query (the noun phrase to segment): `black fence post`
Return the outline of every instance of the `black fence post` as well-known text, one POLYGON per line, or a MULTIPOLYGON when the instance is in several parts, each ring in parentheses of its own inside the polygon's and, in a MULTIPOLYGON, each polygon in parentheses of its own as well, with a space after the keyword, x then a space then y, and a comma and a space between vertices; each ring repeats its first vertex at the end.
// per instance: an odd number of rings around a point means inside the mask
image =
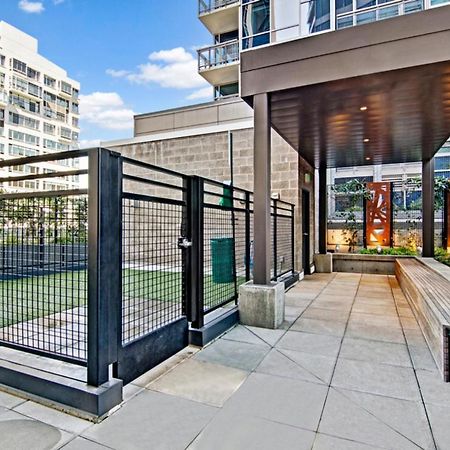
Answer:
POLYGON ((88 342, 87 365, 87 381, 89 385, 99 386, 109 380, 109 365, 117 361, 121 314, 122 278, 122 159, 120 155, 105 149, 100 148, 90 151, 89 156, 88 231, 88 342))
POLYGON ((246 281, 250 281, 251 277, 251 223, 250 196, 250 192, 245 192, 245 273, 246 281))
POLYGON ((204 210, 203 206, 204 194, 204 184, 201 178, 194 176, 189 179, 189 191, 188 211, 191 246, 189 250, 190 252, 190 282, 187 284, 190 286, 188 310, 189 311, 188 318, 192 323, 192 328, 201 329, 204 325, 204 210))
POLYGON ((274 270, 273 279, 277 281, 277 264, 278 266, 277 255, 278 251, 277 246, 277 214, 278 214, 277 209, 277 201, 275 198, 273 201, 273 250, 274 266, 274 270))

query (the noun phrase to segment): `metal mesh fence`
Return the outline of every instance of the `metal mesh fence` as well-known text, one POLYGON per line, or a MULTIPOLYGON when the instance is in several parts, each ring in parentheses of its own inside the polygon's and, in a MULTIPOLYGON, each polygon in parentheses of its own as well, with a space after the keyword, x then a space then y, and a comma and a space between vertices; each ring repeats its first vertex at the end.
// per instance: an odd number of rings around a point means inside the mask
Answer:
POLYGON ((177 244, 186 220, 186 206, 184 197, 183 176, 178 174, 137 161, 125 159, 124 169, 122 230, 122 343, 127 344, 179 319, 185 314, 184 309, 185 294, 184 289, 184 262, 182 252, 177 244))
POLYGON ((87 214, 88 204, 86 196, 39 196, 39 194, 2 194, 0 198, 1 241, 0 272, 0 339, 2 343, 79 360, 86 360, 87 324, 87 214))
POLYGON ((179 234, 183 216, 183 205, 153 201, 145 199, 134 199, 131 195, 123 198, 123 292, 122 315, 122 342, 126 343, 137 339, 159 328, 176 320, 182 316, 183 304, 183 289, 182 271, 183 267, 181 253, 177 246, 177 238, 179 234))
POLYGON ((293 260, 293 221, 294 219, 292 209, 285 207, 289 205, 284 205, 282 206, 278 206, 276 210, 277 212, 275 218, 277 224, 276 229, 277 236, 276 243, 276 253, 275 278, 277 278, 286 274, 293 270, 294 265, 293 260))
POLYGON ((203 258, 204 268, 203 288, 204 296, 204 311, 206 312, 215 308, 220 305, 236 298, 236 285, 235 280, 236 272, 235 249, 235 213, 229 210, 204 207, 204 254, 203 258))

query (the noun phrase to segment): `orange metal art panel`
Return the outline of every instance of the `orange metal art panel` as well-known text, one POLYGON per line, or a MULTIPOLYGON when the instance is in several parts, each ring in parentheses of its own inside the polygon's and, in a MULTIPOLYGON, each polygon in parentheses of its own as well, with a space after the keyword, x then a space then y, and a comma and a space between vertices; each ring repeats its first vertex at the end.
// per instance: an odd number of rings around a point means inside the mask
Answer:
POLYGON ((367 186, 371 193, 371 199, 366 200, 365 210, 365 215, 366 221, 365 226, 366 246, 391 246, 392 234, 392 207, 391 198, 392 186, 390 182, 369 182, 367 186))

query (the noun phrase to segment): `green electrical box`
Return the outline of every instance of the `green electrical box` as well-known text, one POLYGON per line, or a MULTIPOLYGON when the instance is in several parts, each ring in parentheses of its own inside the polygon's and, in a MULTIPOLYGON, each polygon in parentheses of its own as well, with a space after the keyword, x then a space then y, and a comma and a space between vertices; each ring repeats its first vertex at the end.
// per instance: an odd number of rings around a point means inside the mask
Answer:
POLYGON ((211 240, 211 249, 212 271, 212 279, 214 283, 229 283, 234 282, 234 243, 233 238, 216 238, 211 240))

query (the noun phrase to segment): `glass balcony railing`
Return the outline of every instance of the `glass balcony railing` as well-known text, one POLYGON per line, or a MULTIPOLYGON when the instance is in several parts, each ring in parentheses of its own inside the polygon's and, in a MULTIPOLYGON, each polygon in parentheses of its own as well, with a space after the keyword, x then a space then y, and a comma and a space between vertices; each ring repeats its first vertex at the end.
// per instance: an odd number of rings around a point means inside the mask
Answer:
POLYGON ((263 45, 267 45, 310 36, 396 17, 422 11, 427 9, 450 4, 450 0, 305 0, 299 1, 271 0, 257 0, 243 3, 241 16, 242 28, 242 49, 246 50, 263 45))
POLYGON ((232 4, 238 4, 241 2, 238 0, 199 0, 199 15, 203 14, 213 12, 214 10, 219 9, 232 4))
POLYGON ((385 4, 381 4, 367 7, 350 13, 338 14, 336 18, 336 28, 340 29, 354 26, 381 20, 415 12, 422 11, 424 8, 423 0, 397 1, 394 0, 385 4))
POLYGON ((199 71, 212 69, 239 61, 239 40, 234 40, 228 42, 219 44, 209 47, 203 48, 198 50, 198 67, 199 71))

